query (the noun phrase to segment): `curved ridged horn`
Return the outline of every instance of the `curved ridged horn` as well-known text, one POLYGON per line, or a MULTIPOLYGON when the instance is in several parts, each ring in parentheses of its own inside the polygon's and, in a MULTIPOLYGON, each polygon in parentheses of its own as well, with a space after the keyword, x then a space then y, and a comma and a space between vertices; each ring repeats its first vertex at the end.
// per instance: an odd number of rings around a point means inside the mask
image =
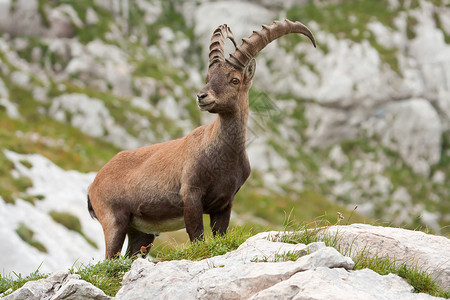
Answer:
POLYGON ((230 28, 225 24, 218 27, 214 32, 211 39, 209 58, 209 67, 218 61, 225 61, 224 52, 224 47, 226 39, 228 38, 231 40, 235 47, 237 46, 230 28))
POLYGON ((253 57, 257 54, 272 41, 280 37, 290 33, 299 33, 308 37, 312 42, 315 48, 317 46, 313 35, 309 29, 299 21, 293 22, 289 20, 284 21, 274 21, 270 26, 262 25, 263 29, 259 31, 253 31, 253 34, 248 38, 243 38, 241 46, 237 46, 235 51, 227 60, 230 64, 239 69, 244 69, 253 57))

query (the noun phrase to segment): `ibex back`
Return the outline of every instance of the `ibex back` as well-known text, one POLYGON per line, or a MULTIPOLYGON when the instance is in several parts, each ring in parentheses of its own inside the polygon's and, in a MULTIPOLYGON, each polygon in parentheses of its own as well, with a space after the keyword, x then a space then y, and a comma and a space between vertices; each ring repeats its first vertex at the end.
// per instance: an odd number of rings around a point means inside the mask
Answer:
POLYGON ((221 25, 214 32, 211 40, 208 71, 204 88, 197 94, 197 104, 201 110, 219 114, 214 122, 197 128, 183 138, 119 153, 102 168, 89 188, 88 199, 88 207, 92 216, 98 218, 103 228, 106 247, 106 258, 112 258, 121 251, 126 234, 129 238, 127 256, 143 252, 147 254, 156 235, 161 232, 177 230, 185 227, 192 242, 203 237, 203 214, 210 214, 213 235, 224 234, 228 228, 233 198, 250 174, 250 166, 245 148, 249 106, 248 92, 251 86, 256 66, 254 56, 273 40, 290 33, 298 33, 306 35, 315 44, 314 36, 302 23, 286 20, 282 22, 275 22, 269 26, 264 25, 261 31, 255 32, 247 39, 243 39, 241 46, 237 46, 231 31, 227 25, 221 25), (224 45, 227 38, 232 41, 236 49, 227 60, 224 56, 224 45))

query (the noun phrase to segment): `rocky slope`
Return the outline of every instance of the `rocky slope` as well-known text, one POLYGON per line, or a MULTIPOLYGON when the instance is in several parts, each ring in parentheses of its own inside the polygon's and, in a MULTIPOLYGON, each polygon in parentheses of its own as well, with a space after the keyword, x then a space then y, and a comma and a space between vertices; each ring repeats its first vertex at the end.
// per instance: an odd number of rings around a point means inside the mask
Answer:
POLYGON ((450 220, 449 182, 450 170, 450 1, 358 1, 347 3, 309 1, 300 6, 290 2, 178 1, 114 0, 74 1, 0 0, 0 198, 0 239, 7 242, 1 244, 0 272, 34 272, 43 261, 40 271, 48 272, 102 257, 102 234, 99 224, 90 219, 85 209, 85 192, 96 171, 118 151, 182 136, 198 125, 211 121, 213 116, 200 113, 195 104, 194 96, 202 86, 211 31, 222 23, 228 23, 239 40, 274 19, 298 19, 308 25, 316 35, 319 47, 315 49, 300 37, 287 36, 268 46, 257 58, 257 70, 251 97, 248 150, 253 170, 251 178, 237 196, 234 208, 235 222, 280 226, 289 210, 297 220, 310 220, 321 215, 333 220, 338 210, 347 217, 356 205, 354 220, 374 220, 412 228, 420 227, 436 233, 448 235, 450 220))
MULTIPOLYGON (((137 259, 123 279, 123 286, 114 299, 238 299, 408 299, 438 299, 426 294, 412 292, 412 287, 397 275, 390 274, 382 276, 369 269, 353 270, 355 264, 351 258, 340 253, 334 248, 325 246, 324 242, 315 242, 307 245, 286 243, 280 241, 292 233, 286 232, 264 232, 250 238, 236 250, 223 255, 195 262, 185 260, 154 263, 144 259, 137 259)), ((352 250, 355 256, 363 250, 359 247, 366 242, 372 257, 385 255, 412 264, 417 264, 420 269, 429 271, 433 270, 442 287, 449 288, 450 264, 448 250, 450 239, 407 230, 359 225, 331 227, 324 233, 338 238, 341 242, 356 245, 352 250), (423 247, 422 243, 427 243, 428 247, 423 247), (404 252, 400 256, 398 250, 404 252)), ((96 288, 75 276, 60 271, 45 279, 28 283, 22 288, 5 298, 6 300, 21 299, 112 299, 96 288)))

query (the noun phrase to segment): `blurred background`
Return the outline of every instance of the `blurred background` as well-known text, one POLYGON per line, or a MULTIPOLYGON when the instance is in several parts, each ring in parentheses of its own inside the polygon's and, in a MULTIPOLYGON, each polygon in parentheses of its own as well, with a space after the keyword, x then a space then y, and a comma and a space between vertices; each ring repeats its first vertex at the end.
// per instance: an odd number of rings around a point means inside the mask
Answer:
MULTIPOLYGON (((62 270, 74 265, 102 259, 104 254, 103 235, 100 224, 90 218, 86 205, 86 192, 97 171, 121 149, 129 149, 181 137, 199 125, 211 122, 216 117, 196 108, 195 96, 202 87, 206 73, 210 36, 217 26, 226 22, 233 31, 237 41, 275 20, 298 20, 307 25, 315 35, 319 47, 314 48, 305 36, 288 35, 272 43, 257 56, 256 74, 250 96, 251 113, 248 128, 248 153, 252 168, 251 177, 237 195, 233 205, 232 223, 257 231, 283 229, 288 225, 320 219, 335 224, 340 212, 344 217, 340 224, 362 222, 385 226, 396 226, 450 236, 450 0, 313 1, 303 0, 204 1, 102 0, 0 0, 0 270, 1 274, 62 270)), ((182 231, 164 235, 159 240, 166 244, 187 241, 187 234, 182 231)))

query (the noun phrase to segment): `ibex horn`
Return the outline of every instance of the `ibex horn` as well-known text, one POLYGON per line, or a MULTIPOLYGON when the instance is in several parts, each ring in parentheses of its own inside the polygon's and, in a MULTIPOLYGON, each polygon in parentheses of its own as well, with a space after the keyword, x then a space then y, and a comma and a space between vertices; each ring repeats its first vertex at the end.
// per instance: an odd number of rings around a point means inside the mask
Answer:
POLYGON ((235 52, 226 60, 238 69, 244 69, 253 57, 257 54, 272 41, 287 34, 294 33, 299 33, 308 37, 312 42, 315 48, 316 47, 316 43, 312 33, 305 25, 298 21, 294 22, 288 20, 283 21, 274 21, 270 26, 262 25, 263 29, 259 31, 253 31, 253 34, 248 38, 243 38, 241 46, 237 46, 235 52))
POLYGON ((216 62, 221 61, 225 61, 224 52, 224 47, 226 39, 229 38, 233 43, 236 49, 237 46, 230 28, 225 24, 218 27, 214 32, 211 39, 209 58, 209 68, 216 62))

